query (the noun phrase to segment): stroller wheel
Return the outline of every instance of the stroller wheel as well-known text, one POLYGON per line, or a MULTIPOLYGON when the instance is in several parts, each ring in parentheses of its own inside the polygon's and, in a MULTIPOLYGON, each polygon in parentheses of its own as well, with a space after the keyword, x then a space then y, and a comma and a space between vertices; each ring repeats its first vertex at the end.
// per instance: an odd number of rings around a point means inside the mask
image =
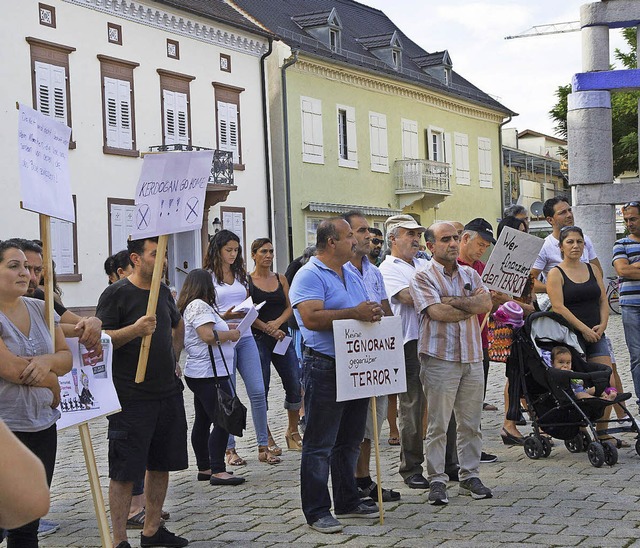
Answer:
POLYGON ((640 454, 640 437, 638 440, 637 438, 635 445, 636 452, 639 456, 640 454))
POLYGON ((575 437, 569 440, 565 440, 565 445, 569 452, 574 453, 581 453, 584 449, 584 442, 583 438, 582 433, 578 433, 575 437))
POLYGON ((618 451, 616 446, 610 441, 602 442, 604 453, 605 463, 609 466, 615 465, 618 461, 618 451))
POLYGON ((590 442, 590 443, 587 449, 587 455, 592 466, 599 468, 604 464, 605 460, 605 452, 603 447, 601 443, 597 442, 590 442))
POLYGON ((538 437, 530 436, 525 439, 524 444, 524 449, 526 456, 530 458, 535 460, 540 458, 544 453, 543 443, 538 437))
POLYGON ((542 436, 541 441, 543 449, 543 455, 542 453, 543 458, 547 458, 551 455, 552 447, 551 443, 548 438, 542 436))
POLYGON ((581 434, 583 442, 583 447, 582 451, 587 451, 588 449, 589 444, 591 443, 591 439, 588 434, 584 431, 581 434))

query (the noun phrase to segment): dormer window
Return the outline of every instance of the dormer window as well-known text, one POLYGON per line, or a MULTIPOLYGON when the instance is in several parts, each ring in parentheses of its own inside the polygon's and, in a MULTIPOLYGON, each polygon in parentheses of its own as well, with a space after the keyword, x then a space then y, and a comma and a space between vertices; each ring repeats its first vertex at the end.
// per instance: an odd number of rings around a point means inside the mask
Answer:
POLYGON ((450 86, 452 82, 452 62, 447 50, 436 52, 430 54, 426 54, 419 57, 412 58, 411 60, 423 70, 427 74, 435 78, 446 86, 450 86))
POLYGON ((395 70, 402 70, 402 55, 403 45, 396 30, 391 34, 377 35, 358 38, 357 41, 372 54, 395 70))
POLYGON ((444 71, 444 82, 446 86, 449 86, 451 83, 451 69, 449 68, 445 68, 444 71))
POLYGON ((291 17, 292 21, 298 25, 303 30, 315 38, 315 39, 333 52, 337 53, 341 53, 341 35, 342 25, 335 8, 327 11, 307 13, 291 17))

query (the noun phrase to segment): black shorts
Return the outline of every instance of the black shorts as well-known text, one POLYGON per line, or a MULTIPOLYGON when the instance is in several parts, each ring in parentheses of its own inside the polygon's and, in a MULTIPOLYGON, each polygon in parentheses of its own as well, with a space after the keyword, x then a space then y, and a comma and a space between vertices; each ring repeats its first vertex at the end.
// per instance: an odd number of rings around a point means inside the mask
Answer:
POLYGON ((109 445, 109 477, 114 480, 126 482, 135 481, 144 475, 145 470, 166 472, 186 469, 188 465, 187 446, 187 425, 182 392, 161 400, 133 400, 121 402, 122 411, 108 417, 109 423, 108 433, 109 445))

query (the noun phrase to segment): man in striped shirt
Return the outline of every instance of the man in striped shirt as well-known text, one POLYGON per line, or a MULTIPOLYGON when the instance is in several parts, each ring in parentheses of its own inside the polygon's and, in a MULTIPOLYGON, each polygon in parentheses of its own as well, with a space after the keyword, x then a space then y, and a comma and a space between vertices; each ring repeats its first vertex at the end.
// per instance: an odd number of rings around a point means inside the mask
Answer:
POLYGON ((491 498, 493 493, 479 480, 479 468, 482 446, 480 424, 483 396, 482 343, 477 315, 490 312, 492 305, 491 298, 478 273, 468 266, 458 265, 459 236, 455 227, 447 222, 437 222, 427 229, 424 236, 433 259, 411 279, 409 288, 415 308, 420 317, 418 348, 421 363, 420 376, 425 393, 429 418, 426 445, 427 472, 430 484, 429 503, 437 505, 447 504, 445 461, 446 434, 452 410, 455 414, 457 423, 460 494, 469 495, 476 499, 491 498))
POLYGON ((624 221, 629 232, 628 236, 616 241, 613 250, 613 265, 617 273, 621 277, 620 286, 620 301, 625 337, 630 356, 631 373, 638 404, 640 405, 640 202, 634 201, 624 205, 622 209, 624 221))

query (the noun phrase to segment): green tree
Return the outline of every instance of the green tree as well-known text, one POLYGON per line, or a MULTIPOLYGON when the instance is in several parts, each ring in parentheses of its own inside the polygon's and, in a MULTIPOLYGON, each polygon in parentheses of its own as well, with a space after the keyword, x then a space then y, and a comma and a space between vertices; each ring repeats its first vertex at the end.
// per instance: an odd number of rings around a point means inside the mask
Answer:
MULTIPOLYGON (((638 101, 640 97, 640 92, 617 92, 612 94, 612 136, 614 172, 614 178, 627 171, 638 171, 638 101)), ((571 91, 571 84, 558 87, 555 93, 557 101, 549 113, 555 123, 554 132, 563 139, 567 139, 567 98, 571 91)), ((616 49, 614 54, 615 58, 626 69, 636 69, 637 50, 636 27, 631 27, 623 30, 623 35, 629 48, 626 52, 616 49)))

